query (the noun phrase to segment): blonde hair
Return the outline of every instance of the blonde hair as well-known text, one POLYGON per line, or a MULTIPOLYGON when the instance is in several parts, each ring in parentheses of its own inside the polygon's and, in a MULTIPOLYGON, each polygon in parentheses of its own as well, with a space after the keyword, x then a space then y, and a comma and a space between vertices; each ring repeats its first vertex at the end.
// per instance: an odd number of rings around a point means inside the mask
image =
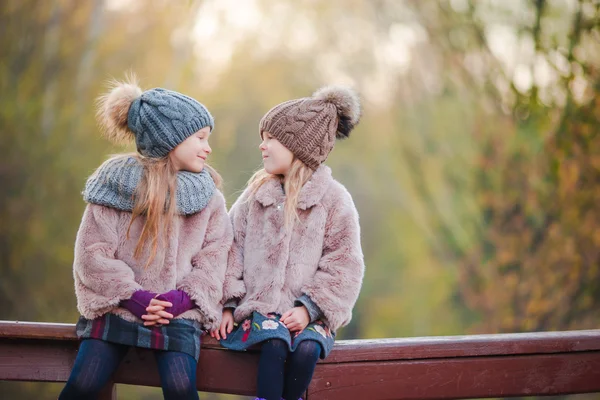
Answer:
POLYGON ((301 190, 304 185, 312 176, 314 171, 300 160, 294 157, 290 168, 287 175, 274 175, 267 172, 264 168, 257 171, 248 181, 248 186, 250 193, 247 199, 251 199, 254 195, 264 183, 271 179, 278 179, 283 185, 285 194, 284 213, 285 228, 290 230, 299 219, 297 208, 298 201, 301 190))
MULTIPOLYGON (((177 171, 168 154, 162 158, 146 157, 138 153, 129 153, 112 156, 107 162, 120 158, 134 157, 141 163, 143 170, 141 181, 135 190, 134 203, 131 219, 127 231, 127 239, 129 239, 130 229, 136 219, 141 216, 145 217, 144 224, 134 252, 134 258, 139 259, 147 243, 151 243, 151 251, 145 265, 146 269, 156 257, 159 245, 163 246, 166 242, 168 233, 177 211, 176 197, 177 183, 177 171)), ((110 82, 110 90, 97 99, 97 111, 96 116, 102 132, 113 143, 127 143, 135 139, 135 133, 129 128, 128 115, 131 106, 135 100, 142 96, 143 92, 139 86, 135 75, 130 73, 125 82, 114 81, 110 82)), ((222 178, 213 168, 206 164, 203 168, 207 169, 218 189, 222 187, 222 178)))
MULTIPOLYGON (((160 158, 146 157, 138 153, 130 153, 113 156, 107 162, 120 158, 134 157, 140 162, 143 168, 143 173, 139 184, 135 190, 134 204, 131 217, 126 236, 129 240, 131 227, 136 219, 141 216, 145 218, 141 234, 137 242, 134 253, 134 258, 139 260, 148 243, 150 244, 150 253, 144 267, 146 268, 155 260, 159 247, 163 249, 167 241, 169 230, 177 213, 176 193, 177 189, 177 171, 168 155, 160 158)), ((209 172, 219 191, 222 185, 222 179, 218 172, 207 164, 203 167, 209 172)))

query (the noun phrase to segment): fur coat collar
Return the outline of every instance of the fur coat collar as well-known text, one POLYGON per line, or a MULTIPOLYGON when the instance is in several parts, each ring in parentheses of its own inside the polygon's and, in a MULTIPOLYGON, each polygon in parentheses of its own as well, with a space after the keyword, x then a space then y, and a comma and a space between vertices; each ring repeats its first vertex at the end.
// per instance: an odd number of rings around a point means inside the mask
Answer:
MULTIPOLYGON (((313 174, 311 178, 302 188, 299 195, 298 208, 302 210, 306 210, 314 206, 321 201, 333 179, 331 173, 331 169, 325 165, 322 164, 313 174)), ((264 183, 258 190, 255 195, 255 199, 265 207, 275 204, 280 204, 284 202, 285 195, 279 179, 273 178, 264 183)))

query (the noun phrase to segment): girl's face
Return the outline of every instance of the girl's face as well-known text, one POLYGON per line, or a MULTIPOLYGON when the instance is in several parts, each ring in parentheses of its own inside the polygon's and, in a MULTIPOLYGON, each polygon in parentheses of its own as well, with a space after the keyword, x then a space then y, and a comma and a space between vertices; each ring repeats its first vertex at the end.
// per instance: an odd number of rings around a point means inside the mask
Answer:
POLYGON ((205 127, 190 136, 169 153, 169 156, 173 164, 178 171, 188 171, 198 173, 202 171, 204 167, 206 159, 212 150, 208 142, 210 134, 211 134, 210 127, 205 127))
POLYGON ((292 165, 293 157, 293 153, 282 144, 268 132, 263 132, 262 135, 263 140, 259 147, 260 151, 261 150, 264 168, 267 173, 278 175, 286 175, 292 165))

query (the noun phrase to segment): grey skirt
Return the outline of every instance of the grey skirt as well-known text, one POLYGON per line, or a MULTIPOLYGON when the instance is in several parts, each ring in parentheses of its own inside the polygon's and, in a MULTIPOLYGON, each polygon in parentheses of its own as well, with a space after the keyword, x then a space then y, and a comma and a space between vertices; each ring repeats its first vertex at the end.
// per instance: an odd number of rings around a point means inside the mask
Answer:
POLYGON ((130 322, 125 320, 114 314, 108 313, 91 321, 80 316, 76 326, 77 336, 81 339, 87 339, 92 338, 114 343, 156 350, 184 352, 198 360, 200 351, 202 331, 200 323, 191 320, 181 319, 172 320, 170 324, 157 327, 147 327, 140 323, 130 322))

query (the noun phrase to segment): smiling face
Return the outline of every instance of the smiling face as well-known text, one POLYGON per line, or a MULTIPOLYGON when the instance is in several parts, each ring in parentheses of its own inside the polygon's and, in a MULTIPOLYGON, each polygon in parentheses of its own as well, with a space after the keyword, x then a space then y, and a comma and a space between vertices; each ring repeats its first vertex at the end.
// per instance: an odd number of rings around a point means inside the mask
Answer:
POLYGON ((179 171, 188 171, 198 173, 202 171, 204 167, 206 159, 212 150, 208 142, 211 131, 209 126, 201 129, 189 137, 169 153, 169 156, 175 168, 179 171))
POLYGON ((284 146, 275 138, 269 133, 265 131, 262 135, 263 140, 259 147, 262 153, 263 165, 266 172, 276 175, 286 175, 292 164, 294 158, 292 152, 284 146))

